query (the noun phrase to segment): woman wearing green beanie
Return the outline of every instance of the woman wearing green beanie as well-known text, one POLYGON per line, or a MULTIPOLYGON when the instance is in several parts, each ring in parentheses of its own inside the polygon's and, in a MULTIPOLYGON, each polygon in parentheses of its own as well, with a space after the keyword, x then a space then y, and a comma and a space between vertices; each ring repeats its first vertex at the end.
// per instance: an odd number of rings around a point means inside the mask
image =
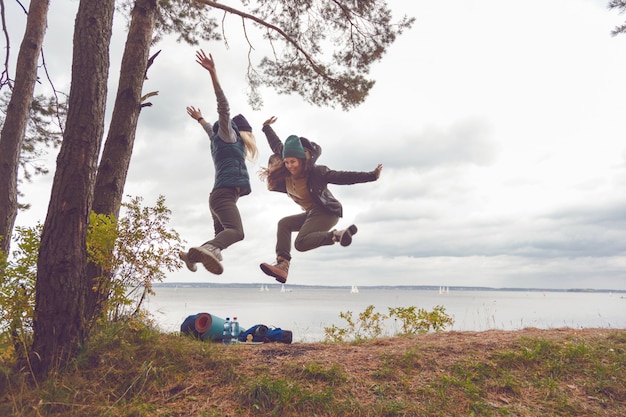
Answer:
POLYGON ((346 185, 376 181, 380 176, 383 165, 379 165, 371 172, 334 171, 323 165, 316 165, 316 161, 321 153, 321 147, 305 138, 294 135, 289 136, 283 144, 271 126, 277 119, 273 116, 264 122, 262 129, 274 154, 270 158, 269 166, 261 172, 261 178, 267 181, 268 190, 285 193, 305 211, 279 220, 277 228, 276 264, 261 263, 260 267, 263 272, 282 283, 286 282, 291 259, 291 232, 298 232, 294 245, 295 249, 302 252, 337 243, 343 246, 351 245, 353 235, 359 230, 354 224, 343 230, 332 229, 343 215, 341 204, 328 189, 327 184, 346 185))

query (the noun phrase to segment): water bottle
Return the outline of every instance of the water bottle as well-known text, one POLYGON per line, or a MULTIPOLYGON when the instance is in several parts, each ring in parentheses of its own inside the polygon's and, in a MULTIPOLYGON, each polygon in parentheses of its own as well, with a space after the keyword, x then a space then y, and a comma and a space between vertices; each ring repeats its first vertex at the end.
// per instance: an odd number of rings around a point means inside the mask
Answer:
POLYGON ((237 320, 237 317, 233 317, 233 319, 231 323, 231 335, 232 339, 231 343, 238 343, 238 339, 240 332, 240 326, 237 320))
POLYGON ((223 344, 227 345, 231 344, 232 337, 231 330, 231 323, 230 318, 227 317, 224 323, 223 334, 222 340, 223 344))

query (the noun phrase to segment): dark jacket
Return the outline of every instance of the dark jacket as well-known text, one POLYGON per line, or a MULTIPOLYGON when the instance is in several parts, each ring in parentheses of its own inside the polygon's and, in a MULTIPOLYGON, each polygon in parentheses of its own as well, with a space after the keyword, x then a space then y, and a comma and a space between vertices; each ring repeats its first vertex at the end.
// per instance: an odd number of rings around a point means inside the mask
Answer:
MULTIPOLYGON (((303 137, 299 137, 303 146, 311 155, 309 172, 307 172, 307 182, 308 190, 315 203, 332 214, 342 218, 343 213, 341 204, 333 195, 327 187, 328 184, 347 185, 376 181, 377 179, 375 171, 366 172, 340 171, 331 170, 327 166, 314 164, 321 154, 321 147, 317 144, 303 137)), ((283 144, 270 125, 266 125, 261 129, 265 134, 272 151, 282 159, 283 144)), ((285 181, 281 181, 276 187, 270 190, 286 193, 285 181)))

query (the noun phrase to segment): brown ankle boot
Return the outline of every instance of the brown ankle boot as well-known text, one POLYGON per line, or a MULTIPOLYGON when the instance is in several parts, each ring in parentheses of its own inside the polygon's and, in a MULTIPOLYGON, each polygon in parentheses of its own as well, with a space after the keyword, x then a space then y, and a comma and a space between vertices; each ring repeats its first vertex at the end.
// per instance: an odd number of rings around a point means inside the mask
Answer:
POLYGON ((352 241, 352 236, 356 234, 359 229, 354 224, 343 230, 333 230, 333 238, 334 242, 339 242, 341 246, 349 246, 352 241))
POLYGON ((278 256, 277 261, 275 265, 271 265, 267 263, 262 263, 260 266, 261 270, 267 275, 274 277, 278 282, 285 283, 287 279, 290 261, 282 257, 278 256))

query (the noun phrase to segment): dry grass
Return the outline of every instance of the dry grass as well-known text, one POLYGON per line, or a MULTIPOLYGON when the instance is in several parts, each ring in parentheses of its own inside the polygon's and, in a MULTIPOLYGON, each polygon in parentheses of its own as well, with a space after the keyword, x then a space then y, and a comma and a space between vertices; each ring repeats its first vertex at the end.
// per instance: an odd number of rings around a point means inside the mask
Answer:
POLYGON ((602 329, 567 329, 438 333, 405 338, 389 338, 360 343, 324 343, 245 345, 224 346, 161 333, 145 328, 122 327, 105 333, 88 348, 72 367, 33 388, 15 372, 1 385, 0 416, 35 416, 382 416, 626 416, 626 331, 602 329))

